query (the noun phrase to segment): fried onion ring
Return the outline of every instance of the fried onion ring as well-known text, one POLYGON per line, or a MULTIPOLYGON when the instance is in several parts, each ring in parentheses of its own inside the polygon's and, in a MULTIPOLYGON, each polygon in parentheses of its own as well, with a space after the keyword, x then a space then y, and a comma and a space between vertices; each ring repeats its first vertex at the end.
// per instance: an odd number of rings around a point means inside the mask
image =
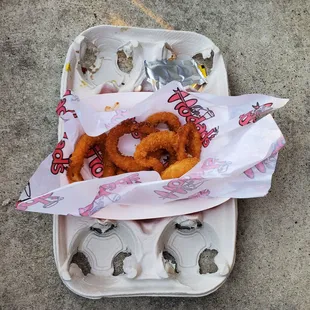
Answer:
POLYGON ((199 133, 194 123, 190 122, 179 128, 178 133, 177 131, 178 136, 177 151, 177 157, 178 161, 186 158, 190 156, 193 157, 200 158, 201 148, 202 147, 201 138, 199 133))
POLYGON ((174 131, 176 132, 181 126, 181 124, 177 116, 172 113, 168 112, 159 112, 149 116, 146 120, 146 121, 156 127, 158 124, 163 123, 167 125, 169 129, 169 130, 174 131))
POLYGON ((112 162, 118 167, 123 170, 127 172, 134 172, 138 171, 145 170, 145 167, 136 162, 133 156, 126 156, 121 153, 118 148, 118 145, 120 137, 126 134, 129 134, 138 130, 141 134, 146 135, 152 132, 156 132, 157 130, 149 124, 143 123, 139 123, 135 124, 131 119, 124 121, 115 127, 111 129, 107 136, 106 143, 106 150, 112 162))
POLYGON ((169 150, 171 151, 170 153, 163 149, 159 149, 159 150, 151 152, 150 152, 148 156, 151 157, 153 157, 163 162, 165 168, 166 168, 170 165, 176 162, 177 160, 176 154, 174 150, 169 150), (166 159, 165 161, 164 158, 166 156, 168 156, 168 160, 166 159))
POLYGON ((104 154, 105 143, 106 139, 106 133, 96 137, 91 137, 84 133, 79 139, 76 144, 75 149, 71 156, 69 165, 67 171, 67 176, 69 183, 77 182, 84 180, 80 172, 83 166, 84 162, 84 158, 87 153, 93 146, 98 145, 102 154, 104 154))
POLYGON ((126 173, 126 172, 119 168, 117 168, 116 173, 116 175, 118 175, 126 173))
POLYGON ((178 161, 171 165, 161 173, 161 178, 164 180, 168 179, 179 178, 195 166, 199 161, 199 159, 195 157, 191 157, 178 161))
POLYGON ((160 131, 157 129, 151 124, 147 122, 141 122, 139 123, 133 123, 133 125, 131 127, 131 132, 135 132, 140 134, 141 138, 142 139, 146 137, 148 135, 155 132, 156 132, 160 131))
POLYGON ((102 177, 106 177, 113 176, 116 174, 116 167, 112 161, 111 160, 108 153, 105 151, 103 155, 103 172, 102 177))
POLYGON ((162 149, 167 150, 169 154, 174 154, 176 150, 176 146, 175 144, 177 140, 177 136, 175 132, 169 131, 162 131, 158 132, 152 133, 142 140, 138 146, 137 144, 136 150, 134 154, 134 158, 138 164, 146 168, 152 168, 160 174, 165 168, 163 164, 158 158, 150 156, 150 153, 162 149))

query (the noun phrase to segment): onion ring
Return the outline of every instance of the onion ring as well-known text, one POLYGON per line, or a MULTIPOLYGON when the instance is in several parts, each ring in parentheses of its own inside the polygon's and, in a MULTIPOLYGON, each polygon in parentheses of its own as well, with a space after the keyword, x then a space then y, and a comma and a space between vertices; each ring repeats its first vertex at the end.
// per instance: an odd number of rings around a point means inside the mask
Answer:
POLYGON ((106 139, 106 133, 96 137, 91 137, 84 133, 79 139, 76 144, 75 149, 71 156, 69 165, 67 171, 67 176, 69 183, 78 182, 84 180, 80 172, 83 166, 84 162, 84 158, 87 153, 92 146, 98 145, 102 154, 104 154, 105 143, 106 139))
POLYGON ((177 151, 177 157, 178 161, 186 158, 190 156, 187 155, 190 155, 192 157, 200 158, 202 144, 200 135, 194 123, 190 122, 179 128, 178 133, 177 131, 178 136, 177 151))
POLYGON ((162 131, 153 133, 144 138, 136 148, 136 150, 134 154, 134 158, 138 164, 146 168, 152 168, 160 174, 165 168, 163 164, 158 158, 152 157, 151 158, 150 153, 158 150, 163 149, 167 150, 170 154, 174 154, 176 150, 176 146, 175 144, 177 140, 177 136, 175 132, 169 131, 162 131))
POLYGON ((105 177, 114 176, 116 173, 116 167, 112 161, 111 160, 108 153, 107 154, 106 150, 103 156, 103 173, 101 177, 105 177))
POLYGON ((142 139, 146 137, 148 135, 155 132, 156 132, 160 131, 157 129, 151 124, 147 122, 141 122, 139 123, 133 122, 133 124, 131 127, 131 131, 134 132, 139 133, 139 134, 141 138, 142 139))
POLYGON ((167 150, 163 149, 159 149, 159 150, 151 152, 147 155, 150 157, 153 157, 159 160, 163 163, 165 168, 166 168, 170 165, 176 162, 177 160, 176 154, 174 150, 169 150, 172 152, 167 152, 167 150), (168 156, 168 160, 166 160, 162 159, 166 156, 168 156))
POLYGON ((178 161, 171 165, 161 173, 161 177, 163 180, 170 179, 179 178, 195 166, 199 161, 199 159, 195 157, 191 157, 178 161))
POLYGON ((119 168, 117 168, 116 173, 116 175, 118 175, 126 173, 126 172, 119 168))
POLYGON ((156 127, 158 124, 163 123, 167 125, 169 129, 169 130, 174 131, 176 132, 181 126, 181 124, 177 116, 174 114, 170 112, 159 112, 149 116, 146 120, 146 121, 156 127))
POLYGON ((138 130, 143 134, 147 135, 148 133, 158 131, 149 124, 145 123, 139 123, 135 124, 131 119, 124 121, 115 127, 111 129, 107 136, 106 143, 106 150, 112 162, 118 167, 123 170, 127 172, 134 172, 144 170, 146 169, 144 167, 137 163, 133 156, 126 156, 120 153, 118 146, 119 141, 120 137, 126 134, 130 134, 138 130))

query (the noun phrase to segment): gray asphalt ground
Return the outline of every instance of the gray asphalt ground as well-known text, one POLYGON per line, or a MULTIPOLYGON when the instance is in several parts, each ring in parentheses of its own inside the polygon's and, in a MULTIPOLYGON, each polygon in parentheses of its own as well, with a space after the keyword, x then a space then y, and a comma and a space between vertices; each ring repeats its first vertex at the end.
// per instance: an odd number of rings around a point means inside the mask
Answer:
POLYGON ((0 309, 213 309, 310 309, 310 274, 309 270, 310 254, 309 192, 310 123, 309 119, 310 29, 309 0, 246 1, 242 0, 184 1, 136 0, 129 1, 24 0, 0 0, 0 100, 1 104, 0 133, 1 186, 0 191, 0 309), (121 298, 92 301, 74 295, 62 283, 54 266, 52 240, 52 216, 19 212, 14 211, 14 204, 27 181, 38 165, 53 149, 57 141, 57 120, 54 108, 58 102, 61 72, 67 49, 75 36, 88 27, 100 24, 110 24, 195 31, 211 38, 223 52, 228 69, 230 86, 232 95, 248 93, 263 93, 291 99, 288 105, 274 115, 287 140, 287 145, 280 155, 271 191, 266 198, 239 200, 238 234, 235 266, 227 282, 216 292, 209 296, 201 298, 121 298))

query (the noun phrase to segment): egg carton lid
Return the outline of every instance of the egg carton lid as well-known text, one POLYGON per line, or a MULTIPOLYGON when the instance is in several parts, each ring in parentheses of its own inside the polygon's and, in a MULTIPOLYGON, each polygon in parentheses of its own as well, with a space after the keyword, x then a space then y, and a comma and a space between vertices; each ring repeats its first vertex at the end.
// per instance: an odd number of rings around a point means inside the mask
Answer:
MULTIPOLYGON (((54 215, 53 241, 56 265, 61 278, 67 287, 75 293, 83 297, 95 299, 107 296, 203 296, 211 293, 224 283, 234 265, 237 222, 237 199, 214 199, 214 207, 198 214, 143 221, 104 221, 79 217, 54 215)), ((112 77, 119 86, 119 91, 136 91, 145 79, 143 61, 147 54, 148 60, 154 60, 159 57, 171 57, 170 47, 182 59, 188 59, 196 55, 203 59, 212 59, 207 84, 204 91, 217 95, 229 95, 226 68, 221 53, 211 40, 202 35, 193 32, 137 28, 103 25, 87 29, 78 36, 68 50, 61 81, 61 97, 67 88, 72 90, 81 97, 100 93, 105 82, 109 81, 112 77), (133 69, 129 72, 120 71, 118 62, 118 51, 122 51, 133 60, 133 69), (83 66, 87 67, 86 76, 82 70, 83 66), (81 53, 88 54, 85 59, 81 58, 81 53)), ((60 120, 58 133, 60 138, 63 134, 63 125, 60 120)), ((205 203, 203 199, 197 199, 194 203, 205 203)))

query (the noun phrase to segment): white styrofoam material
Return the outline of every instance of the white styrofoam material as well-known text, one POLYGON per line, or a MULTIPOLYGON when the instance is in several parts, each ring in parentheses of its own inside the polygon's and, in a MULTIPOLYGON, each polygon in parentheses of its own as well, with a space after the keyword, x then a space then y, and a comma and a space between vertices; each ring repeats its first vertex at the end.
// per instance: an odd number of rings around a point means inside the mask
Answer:
POLYGON ((97 26, 86 30, 78 36, 70 47, 67 54, 62 77, 61 90, 61 97, 67 89, 72 89, 80 98, 98 93, 105 82, 112 82, 118 85, 120 91, 132 91, 138 88, 146 77, 143 62, 144 60, 151 61, 169 56, 165 43, 169 44, 177 55, 178 59, 190 59, 195 55, 201 53, 204 58, 210 57, 212 50, 214 54, 213 61, 213 68, 212 73, 208 79, 208 84, 205 91, 212 94, 225 96, 229 94, 227 76, 224 61, 218 48, 211 40, 197 33, 181 31, 171 31, 156 29, 157 30, 150 29, 107 26, 97 26), (80 66, 81 57, 87 46, 97 50, 97 56, 92 74, 89 70, 86 74, 81 73, 80 66), (125 50, 124 47, 128 47, 132 54, 134 67, 130 73, 125 73, 120 70, 117 65, 117 50, 125 50), (70 62, 70 68, 67 67, 70 62))
MULTIPOLYGON (((206 295, 216 290, 227 278, 234 264, 237 221, 237 200, 215 199, 213 203, 217 207, 192 215, 143 221, 107 221, 69 216, 54 216, 54 252, 56 264, 61 278, 67 287, 75 293, 88 298, 100 298, 106 296, 138 296, 142 295, 159 296, 199 296, 206 295), (214 249, 218 251, 214 261, 218 268, 217 272, 210 274, 199 274, 199 258, 204 249, 214 249), (91 272, 85 276, 77 265, 71 262, 73 255, 81 251, 87 258, 91 267, 91 272), (130 252, 131 256, 125 258, 123 264, 124 274, 113 276, 113 260, 120 252, 130 252), (176 261, 172 262, 163 257, 164 250, 173 256, 176 261), (192 229, 179 229, 180 225, 192 229)), ((61 97, 66 89, 72 89, 80 98, 99 93, 105 83, 115 84, 120 92, 133 91, 138 89, 145 78, 143 60, 155 60, 169 57, 169 50, 165 48, 165 43, 169 44, 180 59, 189 59, 199 53, 208 58, 214 51, 213 66, 205 91, 218 95, 229 95, 227 77, 223 59, 218 48, 208 38, 195 33, 187 32, 104 26, 99 26, 88 29, 79 35, 69 49, 62 76, 61 97), (120 71, 117 65, 116 52, 121 49, 133 58, 134 69, 128 74, 120 71), (93 66, 86 75, 81 72, 79 63, 86 48, 96 49, 96 58, 93 66)), ((63 122, 59 122, 59 137, 63 137, 63 122)), ((205 204, 207 200, 201 199, 194 202, 205 204)), ((175 209, 182 202, 176 202, 175 209)))
POLYGON ((87 218, 55 216, 54 223, 54 250, 57 267, 61 278, 67 287, 75 293, 88 298, 100 298, 104 296, 135 296, 139 295, 166 296, 200 296, 208 294, 217 289, 226 279, 232 269, 234 263, 237 217, 235 200, 230 200, 217 207, 194 215, 148 221, 119 221, 112 222, 115 228, 108 230, 110 222, 87 218), (207 274, 199 274, 199 260, 201 253, 206 249, 214 249, 218 251, 214 261, 218 268, 218 272, 207 274), (70 264, 72 257, 77 251, 81 252, 87 257, 91 267, 91 272, 85 276, 76 264, 70 264), (113 258, 120 252, 132 253, 124 261, 124 274, 113 276, 113 258), (198 221, 202 226, 193 225, 192 229, 177 229, 175 224, 187 221, 194 223, 198 221), (162 257, 165 250, 175 258, 177 273, 173 264, 162 257), (93 230, 94 227, 101 230, 101 234, 93 230))

